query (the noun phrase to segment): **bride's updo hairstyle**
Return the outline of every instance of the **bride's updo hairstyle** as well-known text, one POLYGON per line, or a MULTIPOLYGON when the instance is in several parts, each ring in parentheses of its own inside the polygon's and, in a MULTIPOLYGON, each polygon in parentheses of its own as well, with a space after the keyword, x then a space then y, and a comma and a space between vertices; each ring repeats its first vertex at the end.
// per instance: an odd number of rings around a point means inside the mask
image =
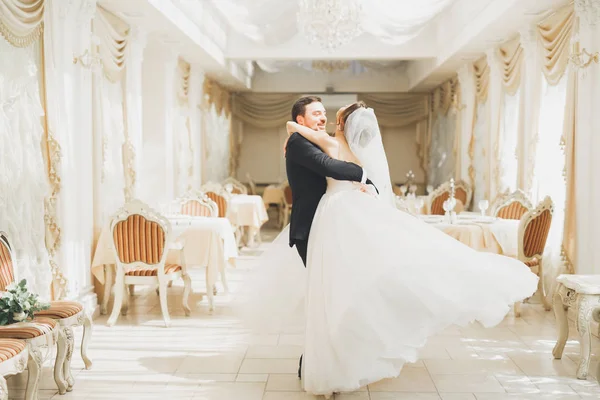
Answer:
POLYGON ((361 101, 356 101, 358 102, 353 103, 345 108, 346 109, 343 109, 339 115, 338 120, 339 129, 343 131, 347 120, 348 118, 352 113, 360 108, 367 108, 367 106, 365 102, 361 101))

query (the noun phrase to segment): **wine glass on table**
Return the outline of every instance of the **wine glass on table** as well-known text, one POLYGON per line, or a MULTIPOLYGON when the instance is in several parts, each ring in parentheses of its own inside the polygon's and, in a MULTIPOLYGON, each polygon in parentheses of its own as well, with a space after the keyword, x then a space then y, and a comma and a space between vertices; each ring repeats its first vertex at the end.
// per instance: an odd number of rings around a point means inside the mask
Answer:
POLYGON ((489 201, 486 199, 484 199, 479 201, 478 206, 481 214, 481 218, 484 219, 485 217, 486 212, 489 206, 489 201))

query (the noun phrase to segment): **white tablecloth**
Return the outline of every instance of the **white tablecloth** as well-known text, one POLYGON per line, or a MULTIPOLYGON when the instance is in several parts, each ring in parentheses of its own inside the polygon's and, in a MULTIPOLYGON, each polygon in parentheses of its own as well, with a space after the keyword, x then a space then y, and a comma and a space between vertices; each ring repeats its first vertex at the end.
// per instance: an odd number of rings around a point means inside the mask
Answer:
MULTIPOLYGON (((224 218, 195 217, 187 216, 172 216, 168 218, 171 224, 173 240, 185 243, 184 252, 187 265, 191 267, 196 266, 207 266, 210 283, 214 283, 218 271, 223 271, 228 261, 232 262, 238 255, 236 242, 230 222, 224 218)), ((107 224, 102 231, 97 244, 91 268, 94 276, 103 284, 104 280, 104 265, 110 265, 115 264, 115 259, 109 225, 107 224)), ((167 263, 180 263, 179 251, 169 251, 167 263)))
POLYGON ((517 257, 518 247, 518 234, 519 220, 492 219, 488 217, 483 222, 477 217, 473 215, 458 216, 456 224, 450 224, 446 222, 444 216, 421 216, 421 219, 429 223, 465 244, 479 251, 493 252, 511 257, 517 257))
POLYGON ((268 216, 265 204, 260 196, 254 195, 235 195, 230 199, 227 217, 233 225, 253 228, 258 229, 266 222, 268 221, 268 216))

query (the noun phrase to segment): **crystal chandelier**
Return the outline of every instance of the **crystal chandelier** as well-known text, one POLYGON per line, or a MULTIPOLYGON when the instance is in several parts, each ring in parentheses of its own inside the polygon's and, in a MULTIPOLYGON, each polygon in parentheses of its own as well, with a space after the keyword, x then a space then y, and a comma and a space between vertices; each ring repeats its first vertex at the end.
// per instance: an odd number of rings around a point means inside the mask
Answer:
POLYGON ((312 42, 318 42, 324 50, 331 52, 355 38, 362 33, 361 24, 361 7, 360 0, 300 0, 300 5, 298 15, 298 22, 300 29, 307 37, 312 42))

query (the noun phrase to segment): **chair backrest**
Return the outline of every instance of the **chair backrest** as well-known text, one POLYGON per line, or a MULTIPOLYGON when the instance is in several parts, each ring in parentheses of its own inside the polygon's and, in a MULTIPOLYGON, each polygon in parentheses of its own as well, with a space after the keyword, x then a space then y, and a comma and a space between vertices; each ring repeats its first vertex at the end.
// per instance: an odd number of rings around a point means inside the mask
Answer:
MULTIPOLYGON (((144 203, 138 200, 133 200, 120 209, 112 218, 110 231, 113 239, 115 257, 120 264, 136 266, 157 265, 165 263, 167 253, 166 248, 170 232, 170 222, 144 203)), ((165 269, 158 268, 160 273, 165 269)))
POLYGON ((500 199, 495 202, 495 207, 493 213, 493 215, 499 218, 505 219, 520 220, 523 215, 533 208, 531 202, 527 197, 524 192, 520 190, 516 190, 514 193, 503 195, 500 199))
POLYGON ((231 193, 234 194, 248 194, 248 191, 245 185, 236 179, 232 177, 229 177, 222 182, 223 186, 230 185, 232 186, 232 189, 231 193))
POLYGON ((247 173, 246 178, 247 176, 248 183, 250 190, 249 189, 249 194, 254 195, 258 195, 256 184, 249 173, 247 173))
POLYGON ((218 217, 225 218, 227 215, 229 196, 229 194, 223 189, 216 191, 207 191, 206 194, 207 197, 217 204, 218 208, 218 217))
POLYGON ((543 254, 551 225, 553 213, 553 204, 550 197, 546 197, 536 208, 525 213, 520 220, 518 235, 518 256, 520 260, 525 262, 535 258, 541 258, 543 254))
POLYGON ((188 192, 178 200, 181 206, 181 213, 185 215, 209 217, 218 217, 219 213, 219 208, 216 202, 211 199, 204 193, 198 190, 193 190, 188 192))
POLYGON ((293 197, 291 187, 288 185, 286 185, 283 190, 284 194, 284 199, 287 205, 292 205, 293 203, 293 197))
POLYGON ((12 249, 8 240, 8 237, 6 233, 0 231, 0 291, 5 291, 7 286, 15 281, 14 270, 14 265, 13 260, 12 249))
MULTIPOLYGON (((429 213, 433 215, 444 215, 443 204, 450 196, 450 183, 449 181, 442 184, 429 195, 429 213)), ((454 186, 455 188, 455 198, 457 201, 454 211, 458 213, 464 210, 470 202, 472 193, 469 185, 462 181, 457 181, 454 186)))

